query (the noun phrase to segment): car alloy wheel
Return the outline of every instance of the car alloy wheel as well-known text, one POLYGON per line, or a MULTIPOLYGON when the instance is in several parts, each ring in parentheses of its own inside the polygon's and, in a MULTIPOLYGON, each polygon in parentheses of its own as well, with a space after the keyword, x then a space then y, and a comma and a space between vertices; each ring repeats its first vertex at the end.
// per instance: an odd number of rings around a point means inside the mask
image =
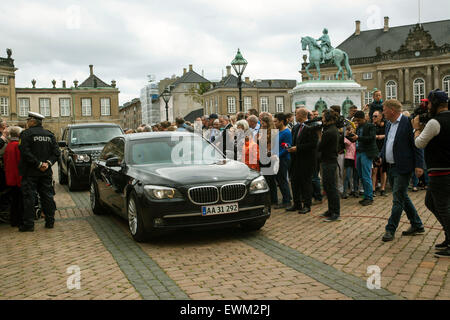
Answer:
POLYGON ((107 212, 107 208, 103 205, 99 199, 99 196, 97 187, 95 181, 92 181, 90 185, 90 202, 91 208, 94 214, 97 215, 101 215, 106 213, 107 212))
POLYGON ((67 184, 67 175, 66 177, 62 171, 61 165, 58 165, 58 170, 59 184, 64 185, 62 184, 67 184))
POLYGON ((74 189, 73 188, 73 184, 71 170, 69 167, 68 174, 68 185, 70 190, 74 189))
POLYGON ((134 198, 135 197, 130 197, 128 204, 128 218, 130 231, 133 236, 135 236, 138 228, 138 222, 136 204, 134 198))

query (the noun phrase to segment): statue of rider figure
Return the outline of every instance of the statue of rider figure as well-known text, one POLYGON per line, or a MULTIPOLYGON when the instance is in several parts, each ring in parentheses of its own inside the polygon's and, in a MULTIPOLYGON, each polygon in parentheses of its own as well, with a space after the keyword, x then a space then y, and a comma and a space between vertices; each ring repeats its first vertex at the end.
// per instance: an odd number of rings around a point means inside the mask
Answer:
POLYGON ((328 35, 328 31, 325 27, 323 30, 323 35, 316 41, 321 41, 320 47, 322 52, 322 59, 321 64, 325 63, 325 59, 326 55, 333 47, 331 46, 331 42, 329 37, 328 35))

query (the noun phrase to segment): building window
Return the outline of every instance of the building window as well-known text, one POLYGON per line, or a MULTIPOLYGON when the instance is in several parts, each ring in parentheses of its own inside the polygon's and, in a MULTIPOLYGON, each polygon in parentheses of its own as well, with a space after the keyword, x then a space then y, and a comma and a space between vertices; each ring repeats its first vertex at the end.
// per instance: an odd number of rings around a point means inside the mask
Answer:
POLYGON ((284 97, 276 97, 276 112, 284 112, 284 97))
POLYGON ((246 113, 249 109, 251 109, 252 101, 251 102, 251 97, 244 97, 244 109, 246 113))
POLYGON ((20 98, 18 99, 19 109, 19 117, 27 117, 30 110, 30 99, 28 98, 20 98))
POLYGON ((443 89, 449 96, 450 94, 450 75, 448 75, 444 77, 443 82, 443 89))
POLYGON ((108 98, 101 98, 101 116, 110 116, 111 114, 110 99, 108 98))
POLYGON ((397 84, 395 81, 391 80, 392 81, 388 81, 386 85, 386 99, 397 99, 397 84))
POLYGON ((8 84, 8 77, 5 75, 0 75, 0 84, 8 84))
POLYGON ((366 72, 365 74, 364 72, 362 76, 363 80, 372 80, 373 78, 373 73, 371 72, 366 72))
POLYGON ((50 117, 51 113, 50 100, 49 98, 40 98, 39 101, 40 110, 40 114, 41 114, 46 117, 50 117))
POLYGON ((365 105, 369 104, 373 102, 373 96, 372 92, 368 91, 370 92, 364 92, 364 105, 365 105))
POLYGON ((92 114, 92 103, 90 98, 83 98, 82 100, 81 98, 82 110, 82 116, 91 116, 92 114))
POLYGON ((261 112, 268 112, 268 97, 261 97, 260 100, 260 108, 261 112))
MULTIPOLYGON (((210 104, 211 114, 213 111, 213 106, 214 108, 213 102, 213 98, 210 98, 210 104)), ((216 113, 217 115, 217 112, 216 113)))
POLYGON ((3 116, 8 116, 9 112, 9 101, 8 97, 0 97, 0 115, 3 116))
POLYGON ((210 110, 208 110, 209 107, 208 102, 208 101, 209 100, 205 99, 205 112, 208 113, 208 111, 212 111, 210 110))
POLYGON ((417 105, 419 105, 421 101, 420 100, 425 98, 425 82, 423 79, 419 78, 415 80, 414 79, 413 86, 414 104, 417 105))
POLYGON ((68 98, 62 98, 59 100, 60 104, 60 116, 65 117, 69 117, 70 115, 70 99, 68 98))
POLYGON ((218 98, 216 95, 215 100, 215 113, 218 114, 219 113, 218 110, 218 98))
POLYGON ((228 114, 235 114, 236 112, 236 98, 234 97, 228 97, 227 102, 228 100, 228 114))

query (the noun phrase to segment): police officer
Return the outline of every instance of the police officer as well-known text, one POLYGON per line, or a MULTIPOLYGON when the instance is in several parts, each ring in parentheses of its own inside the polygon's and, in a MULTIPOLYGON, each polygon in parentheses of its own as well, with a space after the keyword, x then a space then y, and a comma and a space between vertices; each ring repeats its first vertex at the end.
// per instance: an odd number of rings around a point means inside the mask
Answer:
POLYGON ((56 205, 53 198, 54 192, 51 166, 58 160, 60 153, 55 137, 50 131, 46 130, 42 127, 42 121, 45 117, 39 113, 29 112, 27 122, 27 129, 20 134, 19 148, 21 155, 19 166, 19 170, 22 177, 22 188, 24 203, 24 224, 19 227, 19 232, 30 232, 34 231, 34 217, 35 219, 34 207, 36 199, 36 192, 39 193, 43 211, 45 214, 45 228, 53 228, 56 205))

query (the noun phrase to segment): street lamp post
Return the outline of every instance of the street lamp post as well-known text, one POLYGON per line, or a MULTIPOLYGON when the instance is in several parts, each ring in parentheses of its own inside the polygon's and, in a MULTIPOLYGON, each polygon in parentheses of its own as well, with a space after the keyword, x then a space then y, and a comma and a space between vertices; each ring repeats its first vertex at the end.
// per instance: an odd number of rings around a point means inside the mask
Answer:
POLYGON ((166 89, 161 93, 160 98, 161 96, 165 103, 166 115, 166 121, 169 121, 168 112, 168 103, 170 99, 171 95, 170 90, 169 92, 168 88, 164 88, 166 89))
POLYGON ((239 111, 241 112, 243 111, 242 104, 242 75, 248 63, 243 57, 238 48, 238 50, 234 60, 231 63, 238 77, 239 100, 239 111))

